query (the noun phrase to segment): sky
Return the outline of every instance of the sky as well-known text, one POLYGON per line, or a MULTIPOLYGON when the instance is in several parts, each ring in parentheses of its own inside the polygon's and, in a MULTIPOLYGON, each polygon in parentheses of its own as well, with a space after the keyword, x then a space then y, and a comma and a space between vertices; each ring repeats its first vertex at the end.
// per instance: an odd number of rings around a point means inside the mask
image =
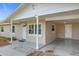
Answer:
POLYGON ((0 21, 3 21, 9 16, 13 13, 20 4, 21 3, 0 3, 0 21))

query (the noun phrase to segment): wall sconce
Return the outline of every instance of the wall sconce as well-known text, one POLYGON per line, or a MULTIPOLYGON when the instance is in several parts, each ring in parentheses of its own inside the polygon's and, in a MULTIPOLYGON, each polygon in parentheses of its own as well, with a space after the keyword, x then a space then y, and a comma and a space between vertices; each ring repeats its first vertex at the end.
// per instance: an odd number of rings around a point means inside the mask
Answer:
POLYGON ((55 31, 55 27, 56 26, 52 25, 52 31, 55 31))

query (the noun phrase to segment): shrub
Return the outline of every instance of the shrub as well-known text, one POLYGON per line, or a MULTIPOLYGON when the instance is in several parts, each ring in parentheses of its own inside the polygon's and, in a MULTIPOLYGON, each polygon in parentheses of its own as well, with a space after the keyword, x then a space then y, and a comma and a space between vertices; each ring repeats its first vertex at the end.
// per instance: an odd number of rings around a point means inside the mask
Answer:
POLYGON ((10 41, 11 39, 8 37, 0 36, 0 39, 6 39, 10 41))
POLYGON ((14 41, 17 40, 15 37, 12 37, 12 38, 14 41))
MULTIPOLYGON (((10 41, 12 39, 9 37, 0 36, 0 39, 5 39, 10 41)), ((12 38, 14 41, 17 40, 15 37, 12 37, 12 38)))

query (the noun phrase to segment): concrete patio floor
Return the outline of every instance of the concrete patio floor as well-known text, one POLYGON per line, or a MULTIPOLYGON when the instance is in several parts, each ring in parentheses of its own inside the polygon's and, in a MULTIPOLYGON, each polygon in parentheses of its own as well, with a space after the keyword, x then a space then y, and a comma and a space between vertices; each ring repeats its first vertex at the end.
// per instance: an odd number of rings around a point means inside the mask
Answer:
POLYGON ((42 51, 47 50, 53 50, 56 55, 61 56, 79 56, 79 40, 66 39, 57 39, 50 44, 39 50, 44 50, 42 51))
MULTIPOLYGON (((64 39, 57 39, 50 44, 40 49, 40 50, 44 51, 49 50, 53 50, 55 54, 55 55, 62 56, 79 56, 79 41, 78 40, 64 39)), ((16 41, 17 42, 13 42, 13 45, 9 45, 1 47, 0 48, 0 55, 5 56, 25 56, 34 51, 35 50, 34 47, 35 49, 34 45, 35 47, 34 43, 28 42, 29 43, 24 42, 26 43, 20 43, 16 41), (15 45, 15 43, 16 43, 16 44, 15 45)))

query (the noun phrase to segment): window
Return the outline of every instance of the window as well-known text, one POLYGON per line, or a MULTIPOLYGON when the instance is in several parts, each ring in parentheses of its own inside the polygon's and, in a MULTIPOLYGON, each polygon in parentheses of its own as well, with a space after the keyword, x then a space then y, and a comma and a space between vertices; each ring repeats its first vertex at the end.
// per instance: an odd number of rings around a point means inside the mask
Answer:
POLYGON ((41 24, 39 24, 39 34, 41 34, 41 24))
POLYGON ((35 34, 37 34, 37 25, 35 23, 35 34))
POLYGON ((34 34, 34 25, 29 25, 29 34, 34 34))
MULTIPOLYGON (((41 34, 41 24, 39 24, 38 27, 38 34, 41 34)), ((35 23, 35 34, 37 34, 37 25, 35 23)))
POLYGON ((15 26, 12 26, 12 31, 14 34, 15 30, 15 26))
MULTIPOLYGON (((37 34, 37 25, 35 24, 31 24, 33 25, 29 25, 29 34, 37 34)), ((38 27, 38 33, 41 34, 41 24, 38 25, 39 29, 38 27)))
POLYGON ((4 27, 1 27, 1 32, 4 32, 4 27))

